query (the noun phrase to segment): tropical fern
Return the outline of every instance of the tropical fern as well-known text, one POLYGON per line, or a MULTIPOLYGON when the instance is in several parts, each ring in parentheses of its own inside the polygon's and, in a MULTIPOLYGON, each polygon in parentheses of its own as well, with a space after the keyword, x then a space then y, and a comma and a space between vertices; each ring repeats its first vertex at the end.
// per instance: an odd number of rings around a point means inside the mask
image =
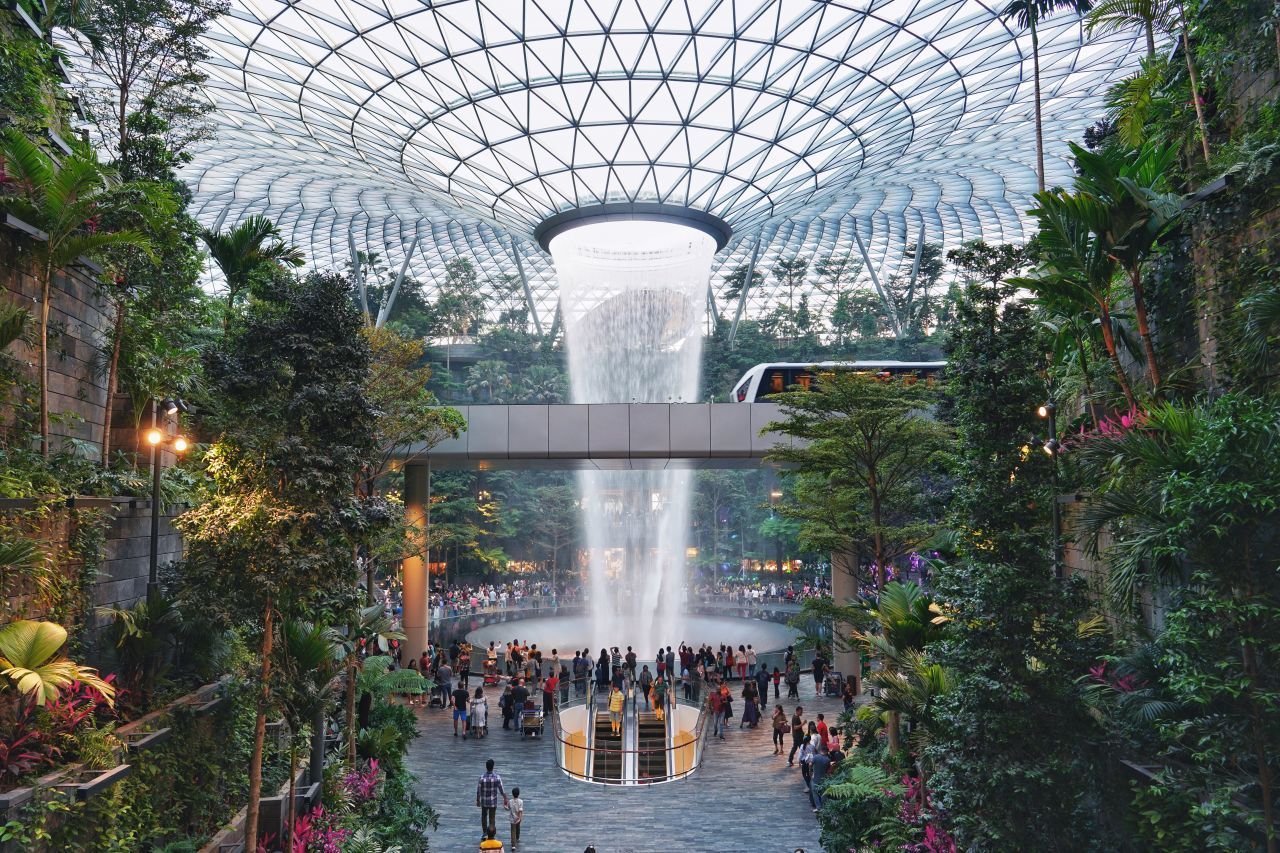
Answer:
POLYGON ((879 766, 857 764, 840 773, 839 781, 832 781, 823 791, 824 798, 839 800, 859 798, 879 798, 891 795, 896 796, 903 794, 904 789, 900 782, 879 766))

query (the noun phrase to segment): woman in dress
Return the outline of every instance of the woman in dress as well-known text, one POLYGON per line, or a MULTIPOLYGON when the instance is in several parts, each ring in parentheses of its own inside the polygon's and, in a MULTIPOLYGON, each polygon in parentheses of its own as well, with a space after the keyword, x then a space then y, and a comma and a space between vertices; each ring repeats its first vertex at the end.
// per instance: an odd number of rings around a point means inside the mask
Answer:
POLYGON ((468 715, 469 729, 475 734, 476 738, 483 738, 487 736, 487 700, 484 695, 482 687, 477 687, 469 707, 468 715))
POLYGON ((744 702, 744 709, 740 725, 740 729, 745 725, 756 728, 760 719, 760 714, 758 704, 758 689, 754 680, 744 680, 742 695, 744 702))

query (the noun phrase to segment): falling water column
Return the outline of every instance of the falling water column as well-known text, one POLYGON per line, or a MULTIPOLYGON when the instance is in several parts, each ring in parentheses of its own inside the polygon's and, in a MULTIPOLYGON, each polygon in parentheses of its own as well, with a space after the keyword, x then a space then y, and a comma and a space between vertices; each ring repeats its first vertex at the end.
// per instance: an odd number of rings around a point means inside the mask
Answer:
MULTIPOLYGON (((702 231, 679 224, 631 221, 587 223, 555 236, 549 244, 559 278, 573 402, 583 403, 695 402, 698 398, 702 327, 706 290, 717 242, 702 231)), ((592 649, 631 643, 644 658, 660 645, 680 643, 684 610, 686 545, 692 477, 689 471, 678 470, 628 471, 584 471, 579 474, 585 541, 589 554, 589 591, 593 630, 592 649)))

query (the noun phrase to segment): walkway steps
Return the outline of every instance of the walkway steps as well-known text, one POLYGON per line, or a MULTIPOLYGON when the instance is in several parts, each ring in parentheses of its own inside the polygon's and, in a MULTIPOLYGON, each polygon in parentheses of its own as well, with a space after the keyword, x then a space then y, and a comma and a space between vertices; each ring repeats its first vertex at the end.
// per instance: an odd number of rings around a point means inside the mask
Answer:
POLYGON ((650 778, 663 778, 668 774, 665 723, 650 711, 640 711, 637 715, 637 743, 638 755, 637 778, 642 782, 650 778))
POLYGON ((593 765, 592 776, 595 780, 603 782, 622 783, 622 739, 620 734, 613 734, 608 712, 596 712, 593 748, 593 765))

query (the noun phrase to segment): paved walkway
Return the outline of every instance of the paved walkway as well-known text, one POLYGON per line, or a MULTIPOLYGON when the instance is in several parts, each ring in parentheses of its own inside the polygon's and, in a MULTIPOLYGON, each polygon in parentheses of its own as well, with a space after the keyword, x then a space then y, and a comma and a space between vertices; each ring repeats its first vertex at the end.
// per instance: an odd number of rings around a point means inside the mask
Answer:
MULTIPOLYGON (((423 736, 412 743, 406 762, 419 779, 418 791, 440 814, 440 828, 428 837, 433 853, 462 853, 479 849, 479 811, 475 806, 476 781, 491 757, 508 790, 520 786, 526 814, 519 850, 525 853, 578 853, 593 843, 599 853, 674 853, 688 851, 720 853, 792 853, 799 848, 811 853, 819 850, 817 825, 804 790, 799 767, 787 768, 785 757, 773 757, 767 718, 756 730, 737 729, 738 718, 732 721, 725 741, 711 741, 700 769, 685 780, 649 786, 607 787, 571 780, 556 768, 550 740, 522 739, 502 729, 495 696, 491 699, 490 736, 483 740, 453 738, 450 716, 438 709, 419 711, 423 736)), ((811 678, 801 679, 801 702, 809 720, 822 711, 833 722, 842 707, 838 699, 816 697, 811 678)), ((499 837, 509 845, 509 828, 499 810, 499 837)), ((796 703, 792 700, 783 703, 789 715, 796 703)), ((741 714, 741 698, 734 705, 735 714, 741 714)))

